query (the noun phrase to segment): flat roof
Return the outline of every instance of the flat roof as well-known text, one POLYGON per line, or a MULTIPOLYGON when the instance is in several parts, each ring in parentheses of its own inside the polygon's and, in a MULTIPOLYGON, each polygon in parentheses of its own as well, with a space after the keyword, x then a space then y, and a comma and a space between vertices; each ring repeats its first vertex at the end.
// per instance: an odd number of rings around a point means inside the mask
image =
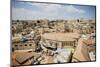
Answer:
POLYGON ((92 45, 95 44, 95 40, 91 39, 93 40, 89 39, 91 40, 84 40, 83 42, 88 45, 92 45))
POLYGON ((16 60, 20 63, 22 63, 28 59, 34 56, 37 57, 40 55, 34 52, 29 53, 31 52, 17 52, 15 53, 16 57, 16 60))
POLYGON ((83 38, 79 39, 78 45, 73 55, 73 57, 79 60, 80 61, 90 61, 89 53, 88 51, 87 44, 86 46, 83 42, 83 39, 81 39, 83 38))
POLYGON ((52 40, 63 41, 74 41, 76 39, 74 38, 79 38, 81 36, 77 33, 46 33, 42 35, 43 38, 52 40))

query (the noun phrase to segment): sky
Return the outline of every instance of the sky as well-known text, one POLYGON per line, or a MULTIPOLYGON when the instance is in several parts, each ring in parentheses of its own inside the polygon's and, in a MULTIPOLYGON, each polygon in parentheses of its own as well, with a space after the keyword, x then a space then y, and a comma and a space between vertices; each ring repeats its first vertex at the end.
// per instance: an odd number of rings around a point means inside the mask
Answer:
POLYGON ((61 4, 47 3, 43 3, 29 2, 21 2, 13 0, 12 1, 12 20, 30 20, 45 19, 54 20, 58 19, 62 19, 66 20, 71 19, 82 19, 80 18, 87 19, 95 19, 95 13, 96 9, 95 11, 95 6, 78 5, 66 4, 61 4))

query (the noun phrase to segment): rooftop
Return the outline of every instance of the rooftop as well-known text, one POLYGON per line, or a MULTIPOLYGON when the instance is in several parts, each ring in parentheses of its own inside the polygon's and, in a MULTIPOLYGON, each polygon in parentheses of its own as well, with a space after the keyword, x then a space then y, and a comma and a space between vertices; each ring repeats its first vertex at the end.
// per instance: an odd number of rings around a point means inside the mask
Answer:
POLYGON ((74 38, 79 38, 81 36, 77 33, 46 33, 42 35, 43 38, 52 40, 63 41, 74 41, 76 39, 74 38))
MULTIPOLYGON (((27 52, 23 51, 19 51, 14 53, 15 57, 15 61, 18 63, 20 64, 18 65, 23 64, 25 63, 26 65, 26 63, 31 64, 31 62, 28 62, 30 58, 31 59, 34 57, 38 57, 40 55, 34 52, 29 52, 25 51, 27 52)), ((15 62, 14 65, 17 65, 15 62)))

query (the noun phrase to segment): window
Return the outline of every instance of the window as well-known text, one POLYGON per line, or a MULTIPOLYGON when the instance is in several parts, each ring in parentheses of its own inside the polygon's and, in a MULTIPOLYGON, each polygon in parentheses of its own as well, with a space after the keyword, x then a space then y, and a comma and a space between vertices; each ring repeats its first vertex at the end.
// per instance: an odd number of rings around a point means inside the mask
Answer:
POLYGON ((24 45, 27 46, 27 44, 24 45))
POLYGON ((18 45, 15 45, 16 48, 18 45))
POLYGON ((29 46, 32 46, 32 44, 29 44, 29 46))

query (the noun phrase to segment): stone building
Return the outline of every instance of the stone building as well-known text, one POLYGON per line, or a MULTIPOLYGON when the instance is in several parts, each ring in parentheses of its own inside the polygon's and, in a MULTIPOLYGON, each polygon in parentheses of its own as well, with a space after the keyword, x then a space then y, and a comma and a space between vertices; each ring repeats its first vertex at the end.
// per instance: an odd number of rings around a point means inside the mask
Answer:
POLYGON ((77 43, 80 36, 78 35, 80 34, 74 33, 44 33, 46 34, 42 35, 42 39, 43 38, 49 42, 50 44, 51 45, 46 45, 49 46, 55 46, 56 45, 57 48, 64 48, 69 47, 73 47, 77 46, 77 43), (51 44, 52 43, 57 43, 55 44, 51 44))
POLYGON ((12 42, 12 48, 15 50, 23 50, 34 49, 35 51, 35 42, 34 41, 30 39, 25 41, 21 41, 20 39, 13 39, 12 42))

